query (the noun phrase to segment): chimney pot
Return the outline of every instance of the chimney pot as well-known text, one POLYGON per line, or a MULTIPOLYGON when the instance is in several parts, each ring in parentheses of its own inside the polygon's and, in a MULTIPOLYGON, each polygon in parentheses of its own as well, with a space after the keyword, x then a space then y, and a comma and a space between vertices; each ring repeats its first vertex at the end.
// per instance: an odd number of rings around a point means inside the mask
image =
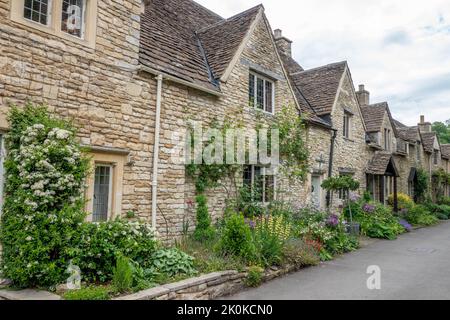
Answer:
POLYGON ((357 92, 356 93, 358 101, 361 106, 368 106, 370 103, 370 94, 369 92, 365 90, 365 86, 364 84, 360 84, 359 87, 359 91, 357 92))
POLYGON ((282 31, 281 29, 277 29, 275 30, 274 31, 274 35, 275 41, 279 49, 280 50, 286 55, 290 57, 292 57, 292 53, 291 48, 292 41, 283 36, 282 31))
POLYGON ((420 123, 423 124, 425 123, 425 117, 426 116, 422 115, 420 117, 420 123))
POLYGON ((282 37, 282 31, 281 29, 278 29, 274 30, 274 33, 275 39, 278 39, 282 37))

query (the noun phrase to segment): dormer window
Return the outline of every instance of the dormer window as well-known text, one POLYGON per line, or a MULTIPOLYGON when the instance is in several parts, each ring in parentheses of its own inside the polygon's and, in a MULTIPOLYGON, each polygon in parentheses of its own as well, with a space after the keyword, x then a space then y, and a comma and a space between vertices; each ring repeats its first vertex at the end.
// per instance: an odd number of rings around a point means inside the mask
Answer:
POLYGON ((274 113, 275 93, 275 87, 274 82, 260 75, 251 72, 249 75, 249 106, 263 111, 272 114, 274 113))

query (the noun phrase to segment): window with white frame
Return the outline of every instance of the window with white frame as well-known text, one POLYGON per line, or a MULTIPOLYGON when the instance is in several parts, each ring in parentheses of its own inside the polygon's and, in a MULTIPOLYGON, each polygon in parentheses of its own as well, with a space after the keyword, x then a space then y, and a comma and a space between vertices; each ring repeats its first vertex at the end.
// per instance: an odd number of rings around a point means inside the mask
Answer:
POLYGON ((4 170, 3 166, 4 162, 4 158, 6 155, 4 144, 4 136, 0 131, 0 214, 2 213, 3 201, 3 195, 4 175, 4 170))
POLYGON ((76 37, 80 38, 84 38, 84 30, 85 24, 84 19, 86 7, 86 0, 63 0, 62 4, 61 27, 61 31, 76 37))
POLYGON ((260 75, 251 72, 249 75, 249 103, 250 107, 256 108, 272 114, 274 113, 275 95, 275 87, 274 82, 260 75))
POLYGON ((107 221, 111 214, 112 198, 112 180, 113 168, 111 165, 97 164, 95 168, 94 186, 93 203, 92 221, 95 222, 107 221))
POLYGON ((72 41, 92 47, 95 47, 97 11, 97 6, 98 0, 15 0, 11 2, 11 19, 14 21, 50 34, 72 41))
POLYGON ((274 175, 269 172, 269 168, 264 167, 260 166, 250 165, 245 165, 243 173, 243 180, 244 186, 246 186, 251 190, 252 194, 254 200, 264 203, 269 203, 275 199, 275 186, 276 180, 274 175))
POLYGON ((41 24, 46 26, 50 24, 50 20, 51 8, 52 4, 51 0, 25 0, 24 2, 23 15, 25 19, 41 24))
POLYGON ((347 113, 349 112, 344 112, 343 125, 343 135, 345 138, 350 139, 351 131, 351 114, 347 113))

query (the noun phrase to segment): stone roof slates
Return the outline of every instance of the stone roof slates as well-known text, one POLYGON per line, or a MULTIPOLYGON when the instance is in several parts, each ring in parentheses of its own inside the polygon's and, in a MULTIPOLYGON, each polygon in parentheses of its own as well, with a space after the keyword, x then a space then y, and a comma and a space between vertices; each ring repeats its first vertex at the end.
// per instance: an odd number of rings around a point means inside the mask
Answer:
POLYGON ((223 21, 199 31, 198 34, 206 54, 207 60, 216 79, 220 78, 232 60, 240 45, 245 37, 253 22, 262 8, 263 6, 259 5, 223 21))
POLYGON ((441 152, 443 157, 447 159, 450 159, 450 144, 442 144, 441 147, 441 152))
POLYGON ((420 134, 424 150, 429 153, 433 153, 434 149, 434 141, 436 136, 435 132, 421 132, 420 134))
POLYGON ((191 0, 150 0, 147 8, 141 19, 140 61, 143 65, 169 74, 212 90, 220 91, 217 81, 229 65, 258 13, 262 9, 261 5, 257 6, 225 20, 220 16, 191 0))
POLYGON ((347 63, 344 61, 312 69, 299 72, 291 72, 295 70, 288 70, 291 75, 295 86, 301 90, 305 97, 313 108, 317 115, 326 115, 331 113, 332 109, 344 71, 345 72, 347 63))
MULTIPOLYGON (((393 161, 393 157, 391 153, 383 151, 380 151, 375 153, 373 157, 370 161, 367 168, 366 173, 376 175, 385 175, 388 168, 390 162, 392 161, 395 167, 395 162, 393 161)), ((396 171, 396 167, 395 170, 396 171)))

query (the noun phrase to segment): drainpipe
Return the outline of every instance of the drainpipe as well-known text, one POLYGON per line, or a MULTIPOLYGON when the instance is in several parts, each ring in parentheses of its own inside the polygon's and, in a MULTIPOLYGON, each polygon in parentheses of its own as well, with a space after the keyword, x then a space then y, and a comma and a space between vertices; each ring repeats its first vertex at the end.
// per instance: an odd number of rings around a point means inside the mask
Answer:
POLYGON ((161 101, 162 95, 163 76, 160 74, 156 77, 157 81, 157 85, 156 108, 156 112, 154 140, 153 159, 153 166, 152 189, 152 226, 156 231, 157 206, 157 198, 158 176, 159 150, 160 130, 161 101))
MULTIPOLYGON (((338 130, 336 129, 331 129, 333 130, 333 134, 331 138, 330 153, 329 157, 328 174, 328 178, 331 178, 332 176, 333 168, 334 148, 335 142, 337 135, 338 130)), ((327 191, 326 199, 327 207, 329 208, 331 204, 331 191, 327 191)))

